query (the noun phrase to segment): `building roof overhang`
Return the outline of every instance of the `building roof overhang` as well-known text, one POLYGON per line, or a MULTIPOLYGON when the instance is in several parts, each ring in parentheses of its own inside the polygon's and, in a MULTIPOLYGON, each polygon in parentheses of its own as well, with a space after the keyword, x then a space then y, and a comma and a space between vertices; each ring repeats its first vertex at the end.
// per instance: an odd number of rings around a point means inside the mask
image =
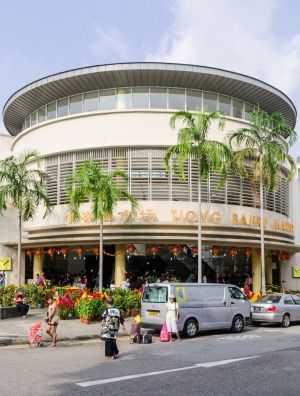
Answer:
POLYGON ((3 110, 3 117, 5 126, 11 135, 17 135, 21 131, 24 120, 35 110, 45 105, 61 98, 89 91, 113 88, 143 86, 173 87, 208 91, 230 96, 258 106, 269 113, 277 112, 282 114, 287 124, 291 127, 295 127, 297 113, 294 104, 284 93, 272 86, 252 77, 224 70, 209 67, 167 63, 141 63, 110 64, 76 69, 48 76, 27 85, 13 94, 6 103, 3 110))

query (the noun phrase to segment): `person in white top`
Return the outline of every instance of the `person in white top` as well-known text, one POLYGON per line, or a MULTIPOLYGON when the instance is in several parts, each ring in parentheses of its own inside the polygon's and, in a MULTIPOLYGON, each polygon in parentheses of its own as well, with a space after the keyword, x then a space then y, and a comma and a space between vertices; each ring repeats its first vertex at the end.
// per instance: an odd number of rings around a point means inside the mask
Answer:
POLYGON ((179 314, 179 308, 174 295, 170 294, 169 297, 169 301, 166 306, 165 322, 167 326, 167 329, 170 335, 170 341, 168 342, 172 342, 172 332, 176 334, 177 338, 177 341, 180 341, 180 338, 178 330, 177 325, 179 314))
POLYGON ((110 283, 110 288, 111 290, 115 290, 117 287, 114 280, 113 280, 111 284, 110 283))
POLYGON ((121 287, 122 289, 127 291, 129 289, 130 285, 129 279, 127 277, 127 279, 121 282, 121 287))

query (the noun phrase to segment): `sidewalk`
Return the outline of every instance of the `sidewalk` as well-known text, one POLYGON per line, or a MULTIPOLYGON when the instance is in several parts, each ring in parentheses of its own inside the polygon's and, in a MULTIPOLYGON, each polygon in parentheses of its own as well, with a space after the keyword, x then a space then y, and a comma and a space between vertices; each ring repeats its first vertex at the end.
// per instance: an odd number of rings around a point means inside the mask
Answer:
MULTIPOLYGON (((4 346, 16 344, 29 344, 29 330, 33 323, 42 322, 44 327, 43 336, 43 342, 51 342, 51 338, 45 333, 46 323, 42 320, 46 316, 47 308, 41 309, 33 309, 28 312, 28 317, 24 318, 17 318, 0 320, 0 346, 4 346)), ((70 318, 66 320, 60 320, 57 331, 59 341, 76 340, 84 340, 88 339, 99 338, 100 328, 100 321, 95 321, 88 325, 80 323, 80 319, 70 318)), ((126 330, 124 333, 120 327, 120 330, 118 336, 129 336, 133 317, 125 318, 125 324, 126 330)))

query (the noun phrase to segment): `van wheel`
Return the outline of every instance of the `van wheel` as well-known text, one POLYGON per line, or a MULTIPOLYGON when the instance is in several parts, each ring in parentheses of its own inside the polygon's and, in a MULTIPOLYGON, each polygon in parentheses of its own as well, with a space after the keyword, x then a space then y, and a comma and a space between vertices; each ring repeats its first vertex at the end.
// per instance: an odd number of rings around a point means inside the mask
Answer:
POLYGON ((282 320, 281 326, 285 328, 289 327, 290 325, 290 316, 288 314, 284 314, 282 320))
POLYGON ((231 332, 236 333, 241 333, 243 331, 244 325, 244 321, 242 317, 240 316, 236 316, 233 320, 231 330, 231 332))
POLYGON ((198 330, 197 327, 196 321, 192 319, 190 319, 185 322, 185 323, 183 331, 183 335, 187 338, 192 338, 196 336, 198 330))

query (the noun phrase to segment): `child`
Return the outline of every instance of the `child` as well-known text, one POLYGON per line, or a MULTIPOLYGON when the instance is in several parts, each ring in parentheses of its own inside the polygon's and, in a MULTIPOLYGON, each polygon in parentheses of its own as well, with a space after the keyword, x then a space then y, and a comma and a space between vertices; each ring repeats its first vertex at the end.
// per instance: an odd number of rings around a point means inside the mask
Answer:
POLYGON ((131 329, 131 338, 130 343, 139 343, 140 339, 140 335, 141 323, 142 323, 140 315, 136 315, 132 324, 131 329))

